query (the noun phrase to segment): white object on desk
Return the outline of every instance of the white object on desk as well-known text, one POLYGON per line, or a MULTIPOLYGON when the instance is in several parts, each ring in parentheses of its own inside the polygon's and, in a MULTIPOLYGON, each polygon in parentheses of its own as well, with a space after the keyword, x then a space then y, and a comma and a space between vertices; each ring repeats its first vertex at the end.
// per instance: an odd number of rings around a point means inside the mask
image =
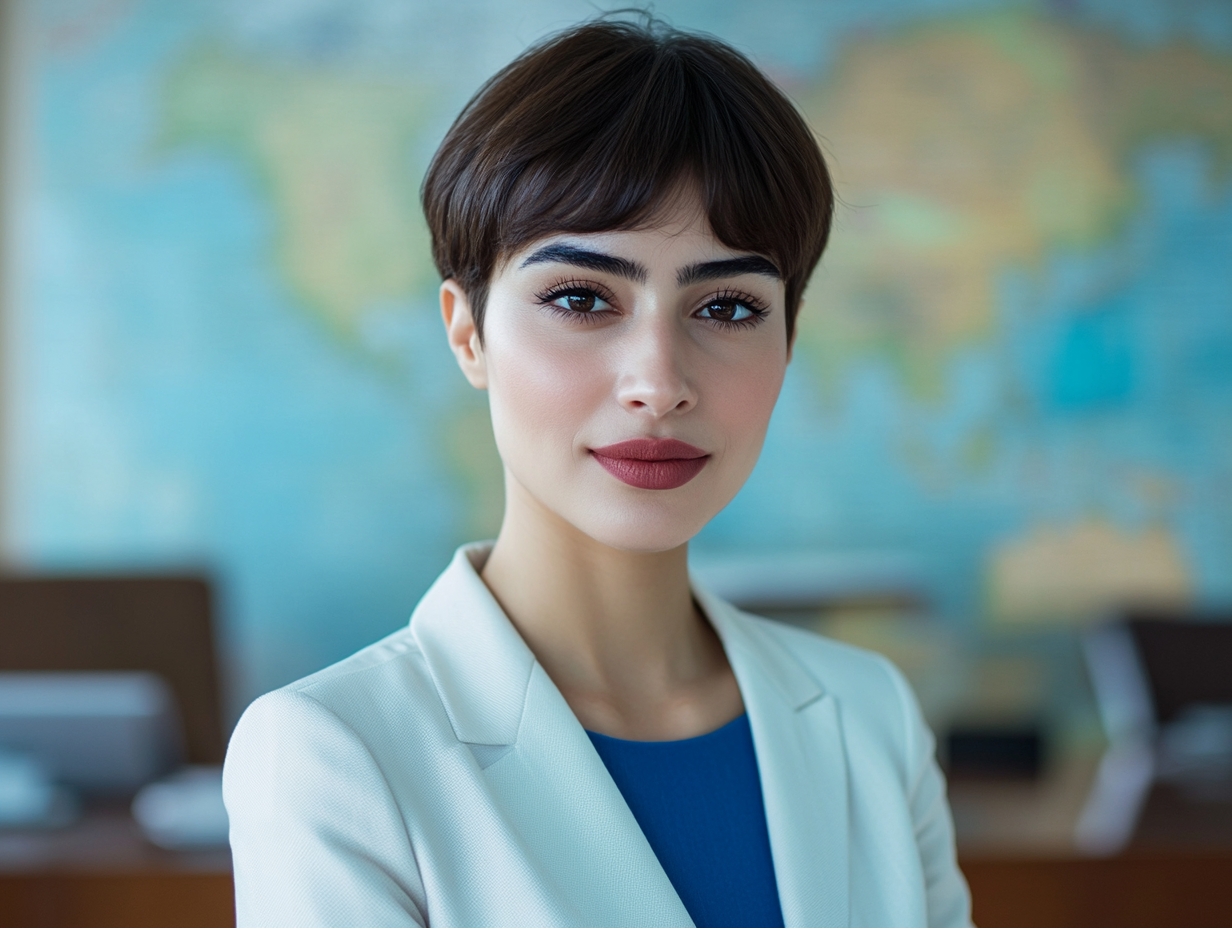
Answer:
POLYGON ((162 847, 174 849, 227 845, 229 824, 222 793, 222 767, 188 767, 165 779, 147 786, 138 793, 132 805, 133 816, 151 841, 162 847))

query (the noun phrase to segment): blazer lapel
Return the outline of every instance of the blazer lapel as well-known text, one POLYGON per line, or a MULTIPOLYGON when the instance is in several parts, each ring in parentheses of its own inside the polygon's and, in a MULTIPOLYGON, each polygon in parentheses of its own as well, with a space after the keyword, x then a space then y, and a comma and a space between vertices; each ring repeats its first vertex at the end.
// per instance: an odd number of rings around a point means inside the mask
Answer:
POLYGON ((526 713, 516 747, 509 757, 489 771, 488 782, 521 835, 542 878, 573 903, 572 924, 608 928, 693 928, 692 920, 594 747, 553 682, 537 664, 528 689, 526 713))
POLYGON ((499 747, 515 744, 523 713, 526 693, 535 658, 477 573, 490 551, 490 544, 474 544, 459 548, 448 568, 442 573, 420 601, 411 618, 411 631, 421 650, 457 738, 464 743, 499 747))
POLYGON ((777 640, 762 631, 728 604, 693 585, 695 596, 720 637, 738 682, 751 725, 761 780, 774 867, 786 927, 845 928, 849 923, 849 810, 847 762, 838 703, 777 640))
POLYGON ((464 546, 418 606, 410 623, 455 733, 477 758, 494 803, 525 851, 526 877, 541 885, 554 901, 559 924, 619 928, 693 928, 693 923, 585 731, 477 573, 491 548, 487 544, 464 546))

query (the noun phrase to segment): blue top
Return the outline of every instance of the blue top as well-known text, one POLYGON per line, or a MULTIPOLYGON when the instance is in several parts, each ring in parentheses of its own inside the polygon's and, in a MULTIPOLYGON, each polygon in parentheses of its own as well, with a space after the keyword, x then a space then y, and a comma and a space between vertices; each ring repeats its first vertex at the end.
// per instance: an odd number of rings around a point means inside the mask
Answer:
POLYGON ((697 928, 783 928, 756 758, 747 714, 714 731, 691 739, 662 742, 629 741, 587 732, 697 928))

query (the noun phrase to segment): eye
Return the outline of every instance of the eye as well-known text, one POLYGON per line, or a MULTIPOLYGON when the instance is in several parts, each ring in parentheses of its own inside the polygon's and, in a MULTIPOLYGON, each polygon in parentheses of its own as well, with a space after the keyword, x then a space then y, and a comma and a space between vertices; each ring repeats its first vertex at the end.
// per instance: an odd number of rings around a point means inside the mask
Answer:
POLYGON ((593 291, 585 289, 571 289, 566 291, 559 291, 551 296, 548 305, 570 313, 586 315, 602 312, 612 308, 606 301, 593 291))
POLYGON ((734 297, 716 297, 701 307, 696 314, 699 318, 708 319, 726 325, 754 325, 765 315, 765 311, 741 299, 734 297))

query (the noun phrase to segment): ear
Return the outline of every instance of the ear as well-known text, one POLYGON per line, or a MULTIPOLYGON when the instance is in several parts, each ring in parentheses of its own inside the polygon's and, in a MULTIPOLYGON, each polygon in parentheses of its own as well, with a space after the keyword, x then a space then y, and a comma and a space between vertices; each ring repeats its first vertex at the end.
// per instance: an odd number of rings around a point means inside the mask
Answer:
POLYGON ((469 297, 454 278, 449 278, 442 283, 439 291, 442 316, 449 344, 460 368, 472 386, 478 389, 487 389, 486 361, 471 311, 469 297))

